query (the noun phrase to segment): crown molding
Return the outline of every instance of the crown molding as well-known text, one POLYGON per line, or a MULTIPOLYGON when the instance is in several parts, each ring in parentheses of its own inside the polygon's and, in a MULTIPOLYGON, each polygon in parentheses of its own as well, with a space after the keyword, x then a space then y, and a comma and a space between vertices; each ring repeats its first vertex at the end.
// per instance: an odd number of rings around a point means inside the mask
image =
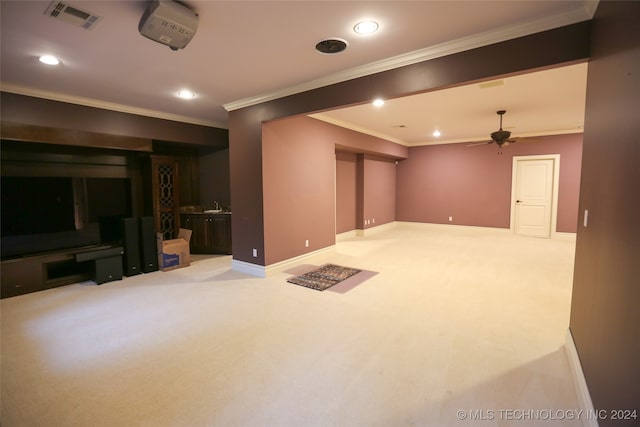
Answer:
POLYGON ((573 8, 563 13, 539 19, 495 29, 414 51, 346 70, 304 83, 288 87, 284 89, 231 102, 223 105, 227 112, 247 107, 291 95, 377 73, 481 47, 584 21, 591 19, 597 7, 598 1, 588 0, 576 4, 573 8))
POLYGON ((3 82, 0 86, 1 91, 11 93, 79 105, 96 108, 149 117, 180 122, 192 124, 225 129, 229 126, 225 123, 204 120, 153 110, 104 101, 49 91, 3 82))
MULTIPOLYGON (((321 113, 310 114, 309 117, 331 124, 375 137, 391 142, 408 147, 413 147, 429 145, 438 145, 460 143, 473 143, 488 142, 488 137, 469 137, 453 139, 433 140, 423 141, 411 143, 382 133, 373 131, 350 123, 327 116, 321 113)), ((581 134, 585 130, 581 127, 579 128, 559 129, 522 133, 513 136, 516 138, 533 138, 537 137, 570 134, 581 134)))
POLYGON ((584 10, 589 19, 592 19, 594 16, 597 8, 599 4, 600 0, 584 0, 583 5, 584 10))
POLYGON ((309 117, 328 123, 344 128, 355 131, 359 133, 365 134, 379 138, 391 142, 406 146, 410 146, 408 143, 400 139, 378 132, 373 131, 369 129, 365 128, 327 116, 321 113, 314 114, 310 114, 309 117))
MULTIPOLYGON (((562 129, 533 132, 519 134, 513 136, 514 138, 529 139, 534 139, 537 137, 541 137, 561 135, 572 134, 582 134, 585 130, 572 128, 573 129, 562 129)), ((427 141, 405 144, 409 147, 414 147, 432 145, 438 145, 460 143, 465 143, 476 144, 484 142, 490 143, 487 137, 481 138, 465 138, 431 141, 427 141)))

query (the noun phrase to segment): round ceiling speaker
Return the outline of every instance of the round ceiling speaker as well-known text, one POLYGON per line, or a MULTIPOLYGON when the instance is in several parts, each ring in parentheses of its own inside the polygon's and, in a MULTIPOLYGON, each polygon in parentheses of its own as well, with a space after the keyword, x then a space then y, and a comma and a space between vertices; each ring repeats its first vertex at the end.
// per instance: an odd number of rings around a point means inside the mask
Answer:
POLYGON ((343 51, 347 48, 347 42, 343 40, 334 38, 323 40, 317 43, 315 47, 318 52, 325 54, 335 54, 339 53, 343 51))

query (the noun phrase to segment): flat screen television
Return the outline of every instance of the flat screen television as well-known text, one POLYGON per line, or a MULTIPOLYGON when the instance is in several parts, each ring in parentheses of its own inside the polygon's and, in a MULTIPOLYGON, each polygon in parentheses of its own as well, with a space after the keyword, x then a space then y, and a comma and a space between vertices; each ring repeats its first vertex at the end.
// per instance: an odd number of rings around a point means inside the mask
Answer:
POLYGON ((108 221, 103 218, 119 218, 132 216, 131 182, 129 178, 121 178, 14 176, 2 176, 0 179, 1 203, 1 254, 3 259, 52 251, 114 242, 121 238, 114 230, 103 230, 104 237, 100 235, 100 224, 108 221))

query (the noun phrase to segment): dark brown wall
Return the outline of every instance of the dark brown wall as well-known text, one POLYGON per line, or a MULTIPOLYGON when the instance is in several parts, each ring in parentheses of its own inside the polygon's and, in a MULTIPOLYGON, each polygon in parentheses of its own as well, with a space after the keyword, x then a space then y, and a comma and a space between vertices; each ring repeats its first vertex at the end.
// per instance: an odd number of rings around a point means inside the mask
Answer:
MULTIPOLYGON (((570 327, 594 405, 597 409, 640 409, 640 287, 640 122, 638 114, 640 107, 640 1, 618 2, 601 1, 593 21, 590 65, 588 73, 581 187, 579 211, 581 224, 584 210, 589 210, 587 227, 579 226, 577 236, 574 281, 570 327)), ((601 426, 638 426, 638 420, 615 421, 608 417, 599 421, 601 426)))
POLYGON ((185 143, 207 147, 224 148, 228 146, 228 130, 191 124, 113 111, 4 92, 0 92, 2 122, 8 122, 55 128, 79 130, 84 131, 185 143))
POLYGON ((262 181, 262 124, 265 114, 261 109, 252 108, 237 111, 229 114, 229 147, 230 169, 230 187, 233 213, 232 217, 233 255, 234 259, 255 264, 264 265, 264 235, 262 181), (257 257, 253 257, 252 252, 253 247, 257 252, 257 257))
POLYGON ((251 256, 251 248, 264 249, 265 226, 263 219, 262 175, 262 123, 266 121, 348 105, 366 102, 374 95, 388 98, 522 72, 587 59, 589 52, 589 23, 585 22, 487 46, 360 78, 229 112, 230 159, 231 167, 231 191, 234 214, 233 219, 233 256, 235 260, 261 265, 266 265, 262 249, 256 259, 251 256))
POLYGON ((489 227, 506 228, 510 227, 512 170, 513 156, 560 154, 557 232, 576 232, 582 141, 582 134, 571 134, 535 138, 535 142, 522 141, 503 148, 502 155, 498 155, 498 149, 495 144, 469 147, 467 143, 410 147, 409 158, 400 162, 398 169, 398 196, 397 219, 401 221, 454 224, 489 227), (453 222, 448 221, 449 216, 453 216, 453 222))
POLYGON ((116 150, 113 155, 120 155, 119 150, 152 151, 160 154, 176 156, 180 162, 180 193, 183 204, 200 203, 203 190, 204 202, 220 199, 228 205, 230 201, 228 156, 212 154, 206 157, 202 168, 206 172, 204 184, 199 185, 197 153, 206 154, 218 149, 228 153, 228 130, 148 117, 9 93, 1 92, 0 97, 3 131, 11 123, 11 139, 18 141, 34 141, 46 143, 48 152, 66 150, 66 146, 103 147, 116 150))
POLYGON ((209 153, 202 154, 199 158, 200 190, 200 203, 205 206, 212 206, 213 202, 216 201, 226 207, 231 207, 230 188, 229 149, 225 149, 209 153))

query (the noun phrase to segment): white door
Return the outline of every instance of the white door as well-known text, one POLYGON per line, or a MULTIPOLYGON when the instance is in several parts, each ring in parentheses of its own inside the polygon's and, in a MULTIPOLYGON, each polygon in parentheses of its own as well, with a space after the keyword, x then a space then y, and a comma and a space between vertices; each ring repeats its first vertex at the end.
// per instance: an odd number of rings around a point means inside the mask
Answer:
POLYGON ((554 171, 556 160, 552 158, 520 158, 514 157, 514 180, 513 221, 515 234, 524 236, 541 237, 551 237, 552 223, 552 218, 554 210, 554 171))

